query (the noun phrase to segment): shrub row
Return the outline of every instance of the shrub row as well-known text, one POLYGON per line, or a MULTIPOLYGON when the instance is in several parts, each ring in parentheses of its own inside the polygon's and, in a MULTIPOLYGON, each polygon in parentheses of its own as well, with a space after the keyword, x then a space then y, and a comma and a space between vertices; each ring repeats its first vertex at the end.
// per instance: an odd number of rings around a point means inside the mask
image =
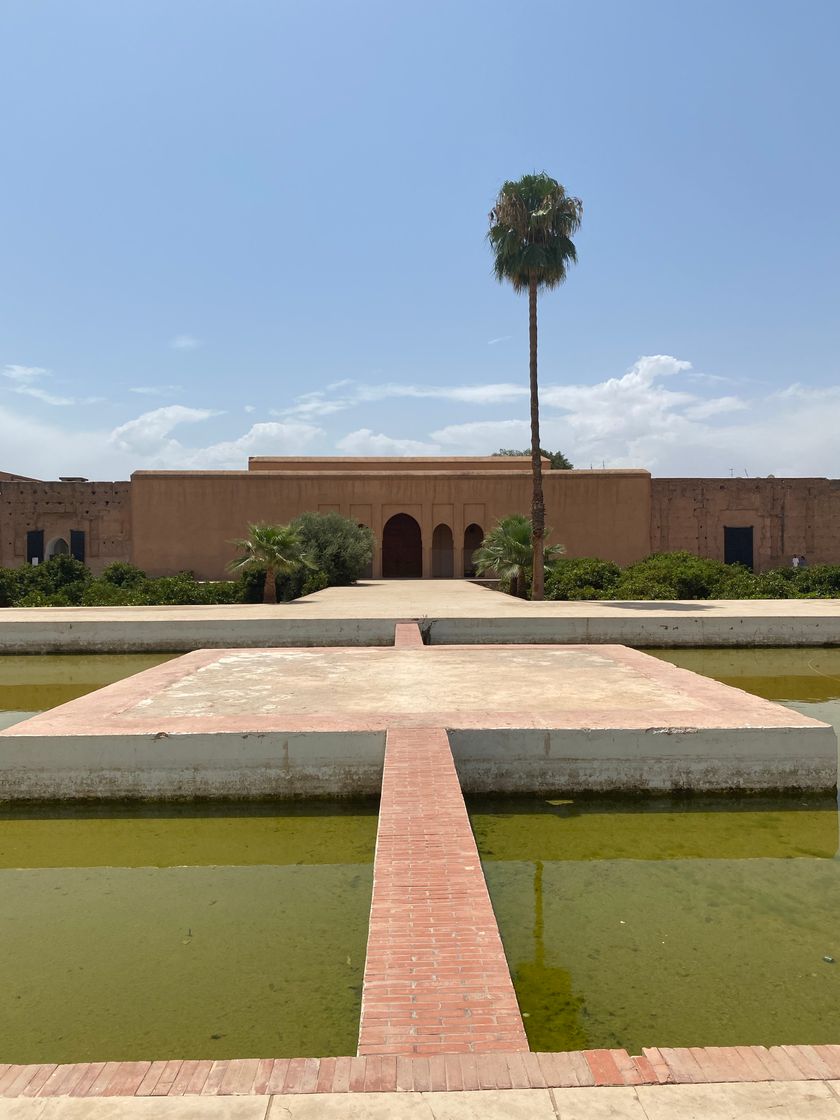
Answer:
POLYGON ((628 600, 830 598, 840 597, 840 565, 819 565, 801 568, 780 568, 757 574, 741 565, 700 558, 686 552, 655 554, 623 569, 612 562, 593 558, 561 559, 554 561, 546 570, 545 598, 555 600, 628 600))
POLYGON ((235 581, 200 582, 188 571, 169 577, 151 578, 138 568, 123 562, 116 562, 105 569, 99 577, 94 577, 87 565, 65 555, 55 557, 36 567, 25 566, 14 569, 0 569, 0 607, 19 606, 89 606, 217 604, 262 601, 261 586, 252 574, 235 581))

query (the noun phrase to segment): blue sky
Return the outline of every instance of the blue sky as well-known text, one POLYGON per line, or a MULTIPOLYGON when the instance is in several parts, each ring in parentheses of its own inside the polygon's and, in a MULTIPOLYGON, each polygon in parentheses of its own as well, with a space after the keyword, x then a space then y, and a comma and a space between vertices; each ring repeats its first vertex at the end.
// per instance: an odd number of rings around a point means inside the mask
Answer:
POLYGON ((564 450, 578 466, 644 466, 658 475, 836 475, 840 425, 838 152, 838 6, 834 0, 804 0, 796 8, 771 0, 533 2, 519 9, 502 3, 239 0, 0 0, 0 246, 0 468, 41 476, 125 477, 138 467, 245 467, 248 454, 480 454, 527 443, 527 302, 491 278, 486 216, 502 180, 544 168, 584 201, 578 264, 563 287, 540 301, 540 352, 544 445, 564 450))

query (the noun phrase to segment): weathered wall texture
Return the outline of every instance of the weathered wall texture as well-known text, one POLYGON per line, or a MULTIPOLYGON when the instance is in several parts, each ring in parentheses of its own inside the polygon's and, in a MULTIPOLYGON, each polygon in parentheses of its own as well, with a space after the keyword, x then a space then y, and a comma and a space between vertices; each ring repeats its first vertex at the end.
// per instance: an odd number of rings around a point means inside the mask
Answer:
MULTIPOLYGON (((137 471, 132 477, 133 559, 141 568, 158 575, 191 568, 200 578, 224 578, 227 563, 236 555, 231 540, 246 535, 249 522, 286 522, 303 511, 338 512, 372 528, 376 544, 372 576, 382 574, 382 540, 385 523, 395 514, 407 514, 418 522, 422 537, 422 571, 425 578, 432 575, 432 540, 435 527, 444 523, 453 531, 455 575, 464 573, 464 531, 473 523, 486 532, 499 518, 514 512, 529 512, 531 481, 528 470, 501 470, 494 466, 493 471, 473 470, 304 471, 196 472, 137 471)), ((643 557, 649 552, 650 478, 645 470, 618 471, 548 471, 545 477, 546 519, 554 541, 565 544, 569 556, 600 555, 626 564, 643 557)))
POLYGON ((114 560, 131 560, 131 484, 127 482, 74 482, 18 480, 9 481, 0 479, 0 567, 18 567, 27 560, 27 532, 43 530, 45 548, 58 537, 69 543, 71 531, 84 532, 85 560, 96 574, 114 560))
MULTIPOLYGON (((477 529, 485 533, 501 517, 514 512, 529 513, 531 486, 529 461, 496 457, 487 459, 250 459, 248 471, 138 471, 129 482, 42 482, 0 473, 0 566, 16 566, 27 561, 27 532, 42 530, 45 550, 58 536, 69 542, 72 529, 85 534, 85 559, 96 572, 114 560, 130 560, 156 576, 190 568, 201 578, 223 578, 235 551, 231 541, 246 534, 249 522, 284 522, 305 511, 338 512, 372 528, 377 545, 371 575, 383 575, 383 531, 389 518, 402 513, 416 520, 421 538, 416 574, 460 575, 469 569, 477 529)), ((809 563, 840 563, 840 479, 651 479, 647 471, 545 471, 546 523, 552 531, 550 541, 565 544, 568 556, 601 556, 625 565, 656 551, 684 550, 723 561, 725 529, 752 529, 755 569, 789 565, 793 555, 805 555, 809 563)))
POLYGON ((753 527, 755 570, 789 565, 794 555, 805 555, 809 564, 840 563, 840 479, 745 479, 651 479, 651 552, 685 550, 708 558, 724 560, 724 527, 753 527))

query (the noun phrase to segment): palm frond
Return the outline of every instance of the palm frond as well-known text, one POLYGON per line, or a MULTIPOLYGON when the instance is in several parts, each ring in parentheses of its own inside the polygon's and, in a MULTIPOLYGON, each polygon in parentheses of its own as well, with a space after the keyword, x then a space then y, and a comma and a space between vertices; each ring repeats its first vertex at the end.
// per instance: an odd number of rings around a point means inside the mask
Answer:
POLYGON ((508 181, 503 184, 489 217, 490 225, 488 236, 494 255, 493 270, 497 280, 510 282, 516 291, 526 290, 534 277, 540 287, 553 288, 565 281, 568 267, 578 259, 572 237, 578 230, 582 219, 583 208, 581 200, 567 194, 559 182, 542 172, 524 176, 518 181, 508 181))
POLYGON ((304 552, 298 531, 290 525, 273 525, 261 523, 249 525, 249 537, 232 541, 241 554, 228 565, 229 571, 272 571, 279 574, 288 574, 302 567, 314 567, 313 562, 304 552))

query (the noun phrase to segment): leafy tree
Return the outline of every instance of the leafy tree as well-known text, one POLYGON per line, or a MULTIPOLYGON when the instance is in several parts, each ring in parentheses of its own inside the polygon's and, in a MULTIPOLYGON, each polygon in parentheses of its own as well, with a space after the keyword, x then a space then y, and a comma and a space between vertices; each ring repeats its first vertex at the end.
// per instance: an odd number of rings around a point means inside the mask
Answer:
MULTIPOLYGON (((549 452, 540 447, 540 455, 550 460, 552 469, 565 469, 569 470, 574 469, 570 460, 561 451, 553 452, 549 452)), ((531 452, 527 449, 521 450, 507 449, 501 448, 499 451, 492 453, 493 457, 519 457, 530 456, 531 452)))
POLYGON ((336 513, 307 512, 300 515, 291 522, 291 526, 298 532, 303 549, 314 565, 326 575, 329 586, 344 586, 355 582, 370 563, 373 555, 374 539, 370 529, 336 513))
POLYGON ((277 603, 276 577, 294 572, 302 567, 312 567, 311 561, 305 556, 298 530, 291 525, 277 526, 261 523, 250 525, 248 537, 231 542, 241 550, 241 555, 228 565, 228 570, 232 572, 265 571, 265 580, 263 602, 267 604, 277 603))
POLYGON ((532 599, 542 600, 544 591, 544 552, 545 516, 540 451, 537 361, 537 295, 539 289, 553 289, 565 280, 568 266, 577 259, 572 236, 579 228, 582 216, 582 202, 567 194, 561 184, 544 173, 526 175, 516 182, 508 181, 503 184, 489 217, 490 225, 488 236, 494 255, 494 273, 499 282, 509 281, 516 292, 528 291, 529 298, 531 460, 533 479, 531 519, 533 540, 532 599))
MULTIPOLYGON (((513 594, 523 598, 527 597, 528 573, 533 570, 533 538, 531 522, 527 517, 516 514, 501 519, 486 535, 473 557, 477 574, 492 572, 498 576, 502 582, 509 585, 513 594)), ((560 556, 564 550, 562 545, 545 547, 545 556, 549 561, 560 556)))

